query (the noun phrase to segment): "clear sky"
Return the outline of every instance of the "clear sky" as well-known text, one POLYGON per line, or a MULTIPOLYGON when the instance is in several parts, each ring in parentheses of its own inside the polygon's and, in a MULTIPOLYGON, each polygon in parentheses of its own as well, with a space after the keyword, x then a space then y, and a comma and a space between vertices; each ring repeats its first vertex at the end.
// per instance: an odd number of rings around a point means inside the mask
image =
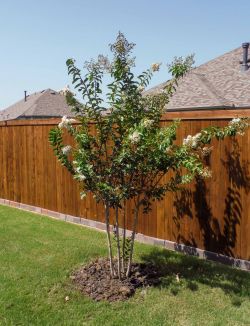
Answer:
POLYGON ((30 93, 48 88, 58 90, 70 83, 65 64, 67 58, 72 57, 76 59, 79 67, 87 60, 100 54, 109 54, 108 44, 114 41, 118 31, 122 31, 129 40, 137 44, 134 53, 136 57, 136 72, 140 72, 150 66, 154 62, 163 62, 162 68, 152 81, 152 86, 164 81, 168 78, 166 64, 172 61, 173 57, 195 53, 196 65, 203 63, 217 56, 240 46, 242 42, 250 41, 250 0, 130 0, 35 0, 0 0, 0 38, 1 42, 0 53, 0 109, 4 108, 21 99, 25 89, 30 93))

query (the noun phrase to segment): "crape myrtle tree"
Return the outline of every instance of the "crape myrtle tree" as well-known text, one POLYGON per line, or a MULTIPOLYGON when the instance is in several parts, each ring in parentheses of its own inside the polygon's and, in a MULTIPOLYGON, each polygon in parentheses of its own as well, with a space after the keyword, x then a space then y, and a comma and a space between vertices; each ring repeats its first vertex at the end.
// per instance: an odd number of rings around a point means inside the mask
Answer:
POLYGON ((227 136, 234 136, 238 134, 243 134, 248 125, 247 119, 234 118, 225 128, 213 127, 202 129, 198 134, 188 136, 181 145, 175 144, 176 134, 180 121, 175 121, 164 127, 160 127, 160 119, 170 97, 174 92, 179 80, 186 74, 193 64, 193 55, 186 58, 175 58, 172 64, 168 66, 172 77, 161 93, 154 95, 146 95, 142 93, 155 72, 159 70, 160 64, 156 63, 137 77, 133 74, 134 59, 131 55, 134 44, 127 41, 123 34, 119 33, 114 44, 109 45, 113 56, 112 61, 100 54, 96 61, 92 60, 84 64, 85 74, 77 68, 73 59, 67 59, 68 74, 72 76, 72 83, 83 99, 80 103, 71 91, 66 94, 67 101, 76 115, 76 119, 70 119, 64 116, 57 127, 50 131, 49 140, 59 161, 66 167, 81 186, 81 199, 90 193, 105 206, 105 218, 111 277, 125 278, 130 275, 134 249, 134 244, 140 209, 147 213, 153 200, 161 200, 168 191, 177 191, 181 185, 189 183, 195 178, 206 178, 211 176, 211 171, 206 167, 203 157, 211 152, 210 142, 213 138, 222 139, 227 136), (127 218, 125 207, 128 200, 134 201, 132 231, 128 236, 126 232, 127 218), (63 133, 68 133, 74 138, 74 147, 63 143, 63 133), (103 94, 103 81, 107 73, 111 81, 107 87, 107 94, 103 94), (174 172, 167 182, 163 182, 163 177, 170 171, 174 172), (114 211, 113 231, 114 238, 111 233, 111 210, 114 211), (89 126, 94 124, 95 132, 89 126), (116 246, 111 246, 113 240, 116 246))

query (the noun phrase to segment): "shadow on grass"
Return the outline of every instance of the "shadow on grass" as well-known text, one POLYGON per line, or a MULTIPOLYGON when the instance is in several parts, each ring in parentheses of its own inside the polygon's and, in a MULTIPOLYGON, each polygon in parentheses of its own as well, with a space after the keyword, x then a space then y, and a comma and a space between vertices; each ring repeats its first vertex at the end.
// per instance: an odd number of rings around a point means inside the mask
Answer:
POLYGON ((177 295, 181 289, 186 288, 192 291, 199 291, 199 286, 204 285, 214 288, 218 288, 224 291, 224 293, 230 296, 233 305, 238 306, 240 305, 243 298, 250 298, 250 273, 231 268, 223 265, 197 259, 197 258, 171 252, 164 249, 154 248, 150 253, 142 255, 141 259, 143 263, 147 263, 154 264, 158 269, 161 276, 161 282, 159 286, 160 287, 168 288, 173 295, 177 295))

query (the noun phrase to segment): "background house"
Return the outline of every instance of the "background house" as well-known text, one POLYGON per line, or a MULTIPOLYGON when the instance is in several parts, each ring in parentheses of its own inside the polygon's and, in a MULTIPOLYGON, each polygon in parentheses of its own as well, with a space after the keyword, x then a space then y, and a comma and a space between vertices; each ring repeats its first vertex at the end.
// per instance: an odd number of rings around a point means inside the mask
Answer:
POLYGON ((14 120, 19 119, 34 119, 55 118, 65 116, 63 115, 71 116, 73 115, 66 101, 65 94, 66 88, 61 91, 57 92, 51 89, 48 89, 28 95, 24 94, 24 98, 16 103, 5 109, 0 112, 0 121, 14 120))
MULTIPOLYGON (((219 109, 242 108, 250 107, 250 73, 249 64, 250 60, 248 54, 249 43, 243 43, 241 47, 237 48, 193 69, 180 81, 176 92, 172 97, 166 108, 167 110, 178 111, 185 110, 208 109, 219 109)), ((167 82, 165 82, 145 92, 147 94, 157 93, 161 91, 167 82)))

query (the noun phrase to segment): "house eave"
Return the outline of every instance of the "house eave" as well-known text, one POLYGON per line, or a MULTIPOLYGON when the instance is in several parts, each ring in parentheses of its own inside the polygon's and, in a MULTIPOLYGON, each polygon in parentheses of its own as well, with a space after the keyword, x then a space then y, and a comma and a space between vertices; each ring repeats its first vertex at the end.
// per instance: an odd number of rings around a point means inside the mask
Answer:
POLYGON ((250 111, 250 104, 247 106, 218 106, 196 107, 189 107, 168 109, 165 110, 166 114, 168 112, 173 112, 190 111, 205 111, 210 110, 208 111, 226 110, 234 110, 249 109, 250 111))

